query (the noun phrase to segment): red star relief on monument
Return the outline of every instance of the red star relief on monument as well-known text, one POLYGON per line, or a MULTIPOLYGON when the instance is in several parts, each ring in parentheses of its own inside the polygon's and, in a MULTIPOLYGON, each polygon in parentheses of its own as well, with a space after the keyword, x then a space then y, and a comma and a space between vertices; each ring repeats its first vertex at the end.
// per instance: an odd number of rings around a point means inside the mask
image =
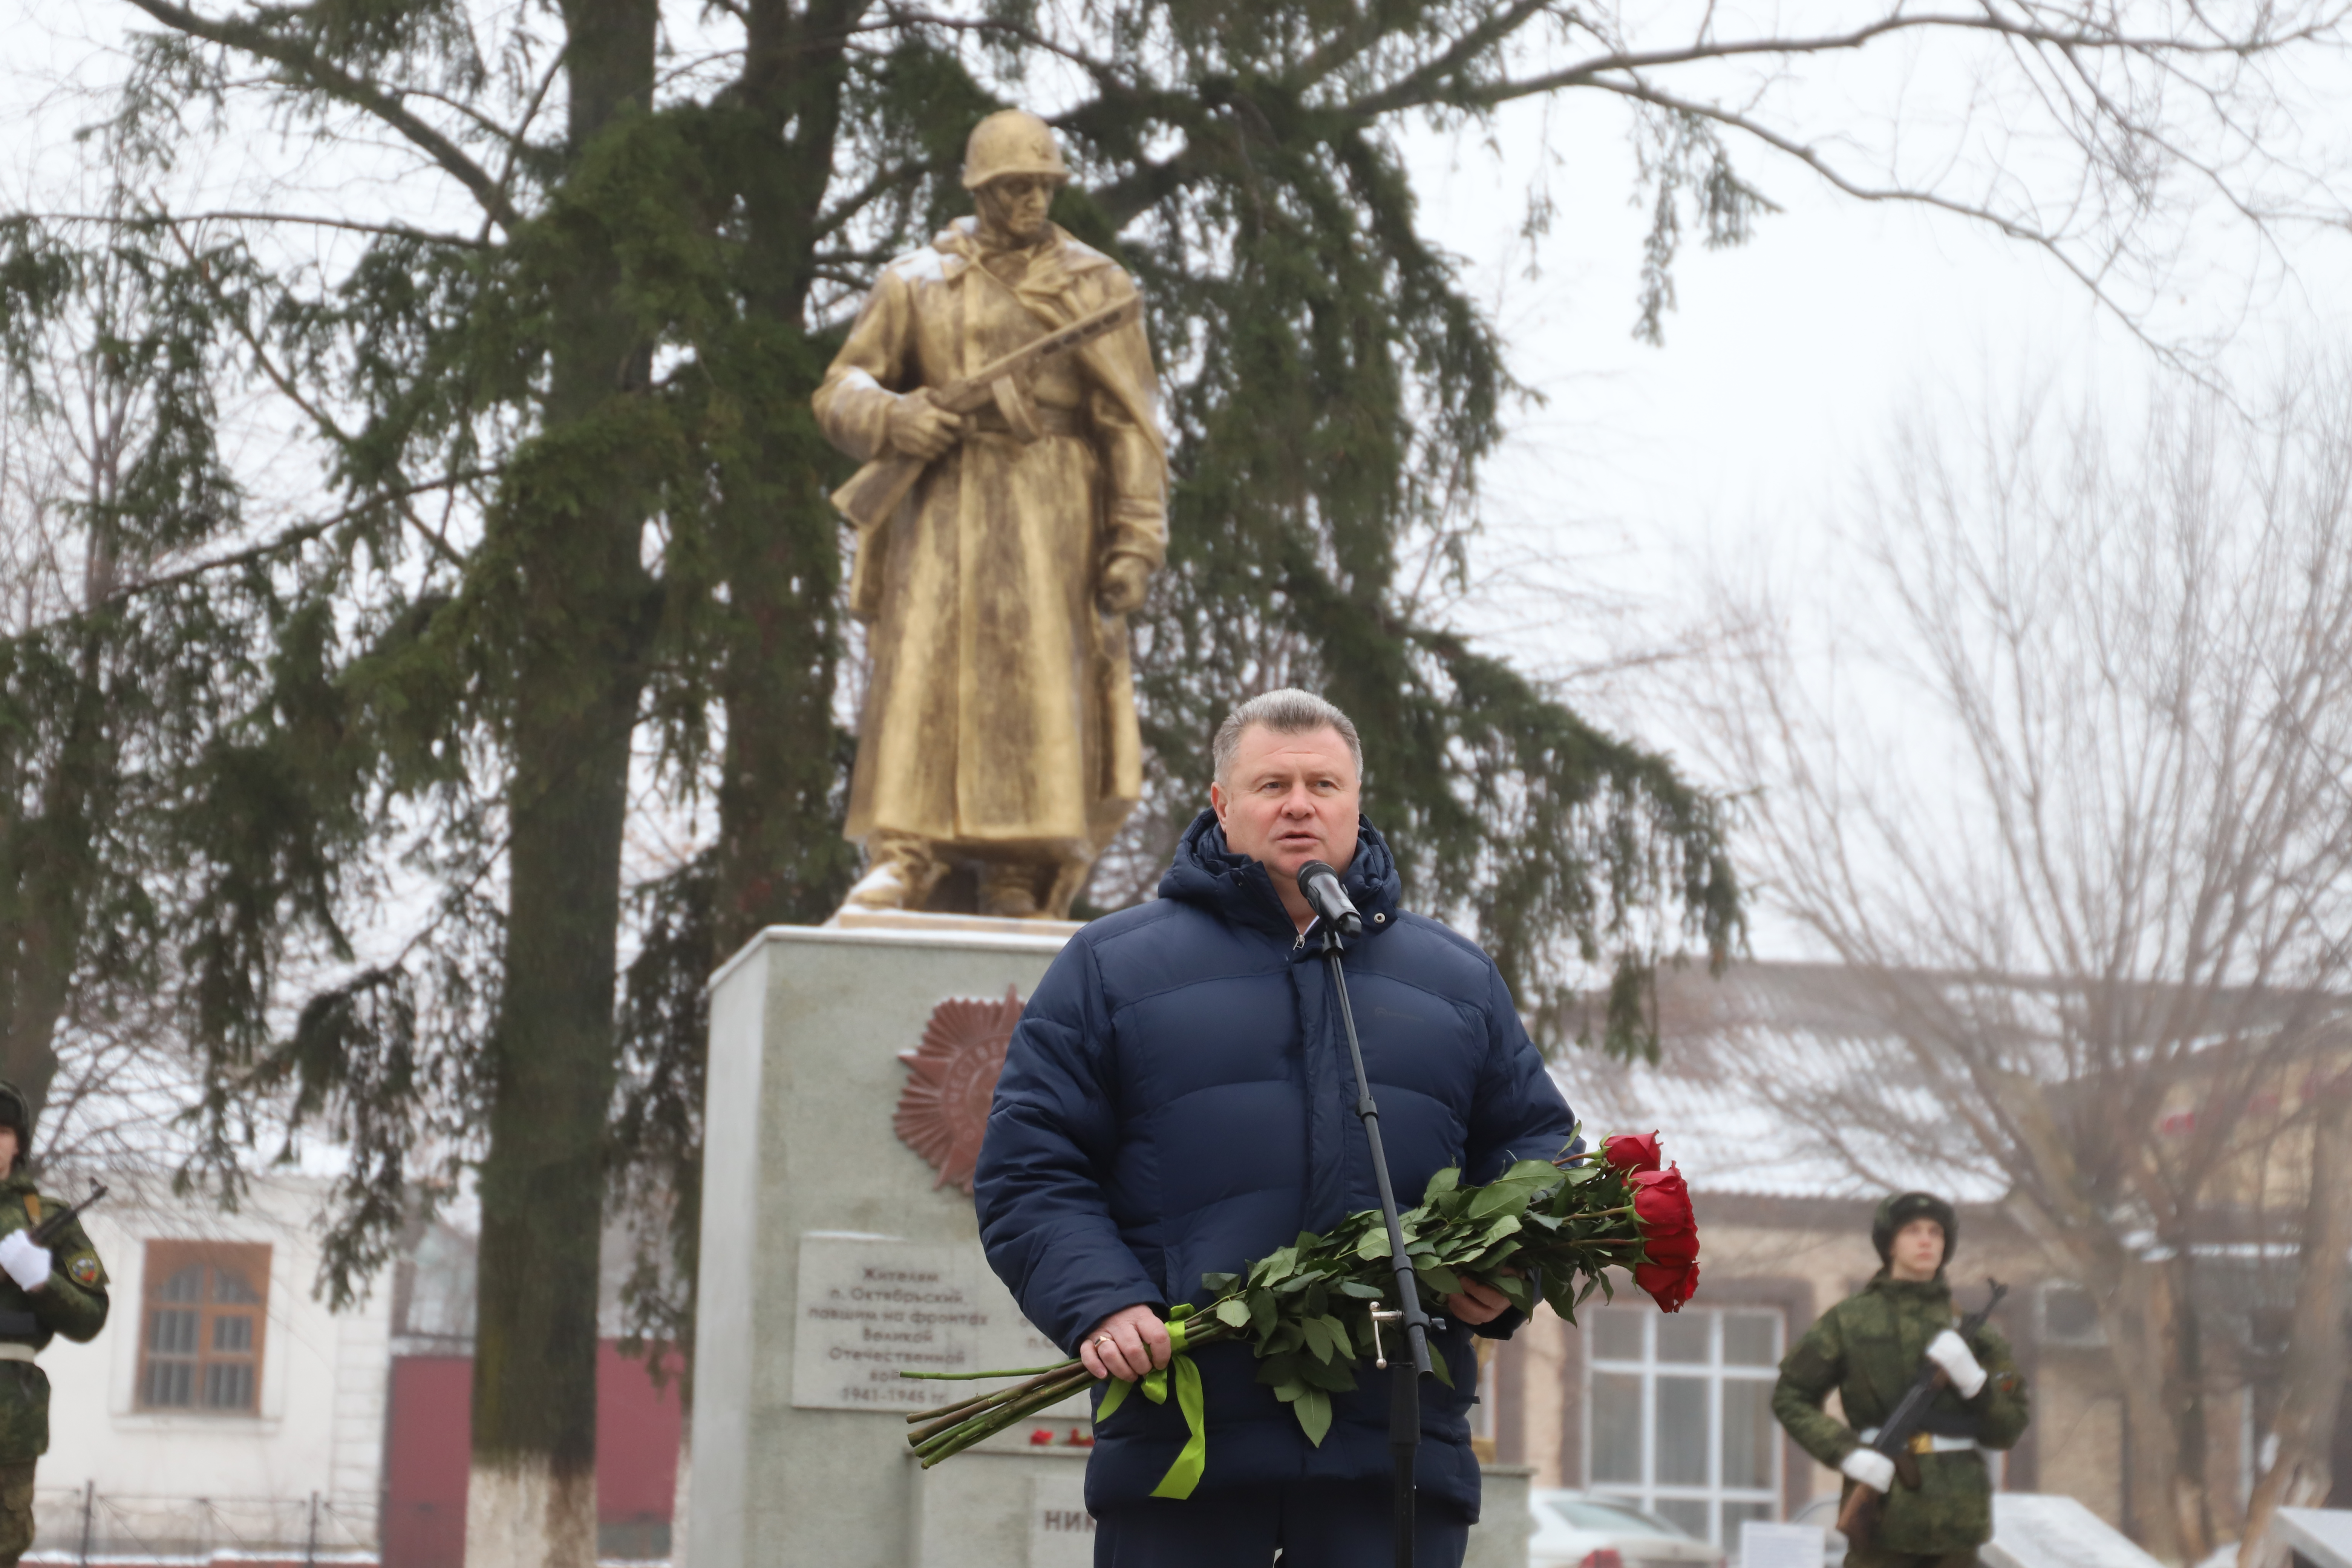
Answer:
POLYGON ((1012 1035, 1024 1005, 1015 988, 1009 988, 1002 1002, 953 997, 939 1004, 932 1013, 919 1047, 898 1054, 910 1071, 894 1116, 894 1129, 901 1140, 938 1171, 935 1188, 955 1184, 968 1194, 972 1192, 975 1166, 990 1108, 1012 1035))

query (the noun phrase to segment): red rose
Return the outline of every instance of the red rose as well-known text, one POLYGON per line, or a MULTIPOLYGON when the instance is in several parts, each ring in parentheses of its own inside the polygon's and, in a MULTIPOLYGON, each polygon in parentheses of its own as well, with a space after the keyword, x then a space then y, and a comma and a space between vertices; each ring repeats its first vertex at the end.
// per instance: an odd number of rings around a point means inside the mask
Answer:
POLYGON ((1654 1131, 1646 1135, 1618 1135, 1604 1139, 1603 1151, 1606 1163, 1622 1172, 1654 1172, 1660 1168, 1663 1159, 1659 1145, 1659 1134, 1654 1131))
POLYGON ((1695 1217, 1686 1186, 1676 1166, 1661 1171, 1633 1172, 1626 1178, 1633 1192, 1637 1223, 1641 1231, 1646 1258, 1650 1263, 1670 1267, 1689 1266, 1700 1253, 1695 1217))
POLYGON ((1671 1266, 1654 1263, 1644 1263, 1636 1266, 1633 1271, 1636 1284, 1654 1298, 1662 1311, 1674 1313, 1695 1294, 1699 1277, 1699 1266, 1694 1261, 1686 1266, 1671 1266))

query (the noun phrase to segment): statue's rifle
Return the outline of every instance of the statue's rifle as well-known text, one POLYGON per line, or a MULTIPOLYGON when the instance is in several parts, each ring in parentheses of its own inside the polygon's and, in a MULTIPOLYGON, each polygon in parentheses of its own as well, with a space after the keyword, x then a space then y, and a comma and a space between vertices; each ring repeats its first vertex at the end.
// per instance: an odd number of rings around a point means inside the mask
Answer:
MULTIPOLYGON (((1916 1489, 1922 1481, 1911 1442, 1925 1421, 1935 1395, 1951 1383, 1948 1373, 1933 1360, 1924 1356, 1909 1387, 1867 1447, 1887 1458, 1894 1465, 1900 1481, 1909 1489, 1916 1489)), ((1836 1528, 1846 1536, 1850 1548, 1866 1548, 1875 1525, 1881 1493, 1858 1482, 1851 1488, 1839 1512, 1836 1528)), ((1989 1278, 1990 1295, 1983 1308, 1961 1320, 1957 1331, 1964 1342, 1982 1328, 2007 1291, 2008 1286, 1989 1278)))
MULTIPOLYGON (((1139 318, 1140 296, 1130 293, 985 364, 971 375, 929 391, 930 405, 958 416, 970 416, 993 405, 1013 431, 1034 435, 1035 426, 1021 381, 1041 362, 1072 351, 1139 318)), ((929 460, 890 449, 866 463, 830 498, 838 510, 864 532, 886 522, 915 486, 929 460)))

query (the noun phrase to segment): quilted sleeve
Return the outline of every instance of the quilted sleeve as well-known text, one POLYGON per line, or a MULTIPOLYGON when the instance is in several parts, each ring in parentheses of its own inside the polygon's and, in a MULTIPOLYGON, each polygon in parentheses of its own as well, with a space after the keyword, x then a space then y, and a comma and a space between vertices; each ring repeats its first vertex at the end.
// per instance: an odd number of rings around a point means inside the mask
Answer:
POLYGON ((1166 1306, 1164 1295, 1121 1237, 1104 1194, 1103 1179, 1113 1157, 1118 1122, 1108 1065, 1111 1045, 1109 1022, 1091 948, 1082 938, 1064 948, 1030 999, 1008 1048, 975 1172, 975 1200, 985 1254, 1031 1323, 1069 1353, 1101 1319, 1128 1305, 1166 1306))

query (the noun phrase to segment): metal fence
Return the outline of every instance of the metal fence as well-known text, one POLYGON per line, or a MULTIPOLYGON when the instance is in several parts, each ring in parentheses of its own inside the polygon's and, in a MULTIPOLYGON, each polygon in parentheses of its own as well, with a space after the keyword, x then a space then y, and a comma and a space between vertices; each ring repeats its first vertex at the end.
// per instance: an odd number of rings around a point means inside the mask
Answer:
POLYGON ((39 1488, 35 1496, 37 1539, 23 1562, 48 1568, 121 1563, 193 1565, 216 1563, 300 1564, 307 1568, 361 1568, 379 1563, 377 1500, 312 1493, 306 1498, 199 1498, 105 1492, 89 1482, 78 1489, 39 1488))

